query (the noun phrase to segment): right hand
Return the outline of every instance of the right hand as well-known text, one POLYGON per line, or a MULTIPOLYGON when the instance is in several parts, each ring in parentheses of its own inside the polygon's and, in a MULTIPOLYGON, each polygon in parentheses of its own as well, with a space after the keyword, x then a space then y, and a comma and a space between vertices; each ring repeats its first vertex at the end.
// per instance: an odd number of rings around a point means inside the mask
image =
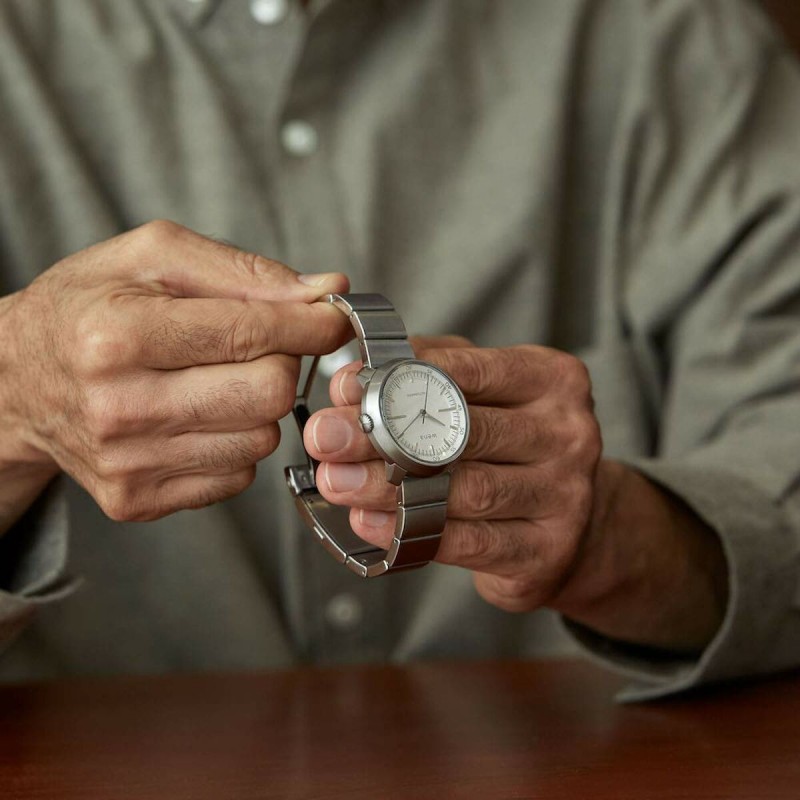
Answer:
POLYGON ((315 301, 327 293, 347 291, 347 280, 342 274, 307 276, 308 284, 284 265, 204 237, 174 223, 156 221, 72 255, 45 272, 26 289, 1 301, 0 322, 3 349, 0 353, 0 426, 14 444, 14 459, 51 477, 60 467, 86 488, 109 517, 116 520, 151 520, 181 509, 203 507, 243 491, 255 477, 255 464, 277 448, 280 434, 277 421, 291 410, 296 391, 300 355, 329 353, 345 341, 349 325, 338 309, 315 301))

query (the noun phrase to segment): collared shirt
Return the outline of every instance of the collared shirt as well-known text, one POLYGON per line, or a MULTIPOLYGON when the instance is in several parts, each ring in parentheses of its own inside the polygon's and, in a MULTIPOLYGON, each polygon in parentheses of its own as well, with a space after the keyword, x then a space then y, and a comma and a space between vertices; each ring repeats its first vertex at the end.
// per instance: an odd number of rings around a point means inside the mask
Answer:
MULTIPOLYGON (((357 291, 378 291, 393 299, 413 333, 460 333, 487 347, 532 341, 572 351, 588 363, 607 456, 625 460, 681 498, 720 534, 728 561, 731 593, 724 625, 699 660, 648 659, 575 627, 573 633, 596 653, 655 685, 656 695, 703 681, 778 669, 800 661, 800 619, 795 603, 800 533, 800 323, 800 80, 795 62, 758 11, 745 3, 487 0, 331 0, 303 5, 293 0, 0 0, 0 290, 17 291, 61 257, 154 218, 165 217, 308 271, 342 270, 357 291)), ((376 581, 360 581, 329 558, 300 523, 282 479, 282 468, 303 458, 297 436, 286 426, 280 450, 260 465, 256 485, 227 503, 145 524, 112 523, 81 488, 65 478, 1 542, 0 632, 10 644, 0 663, 5 679, 122 672, 273 667, 297 663, 564 655, 577 647, 550 611, 509 615, 481 601, 467 571, 438 565, 376 581), (82 586, 67 599, 69 574, 82 577, 82 586)))

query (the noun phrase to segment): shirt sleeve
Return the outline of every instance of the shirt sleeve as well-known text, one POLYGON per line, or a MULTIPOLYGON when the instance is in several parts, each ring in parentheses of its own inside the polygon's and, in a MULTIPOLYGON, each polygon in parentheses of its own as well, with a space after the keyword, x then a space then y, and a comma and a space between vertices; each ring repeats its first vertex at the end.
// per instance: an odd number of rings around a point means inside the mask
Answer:
POLYGON ((729 599, 724 621, 714 639, 695 660, 628 647, 568 621, 567 628, 594 657, 635 679, 619 697, 624 700, 653 698, 709 682, 768 673, 800 665, 800 253, 800 74, 794 57, 760 13, 749 4, 725 2, 651 4, 643 15, 638 53, 614 154, 608 253, 614 261, 618 328, 633 352, 652 425, 651 457, 627 460, 630 465, 686 502, 720 537, 729 572, 729 599))
POLYGON ((39 498, 18 523, 0 538, 0 651, 4 650, 25 627, 41 607, 65 598, 77 588, 78 582, 67 575, 68 512, 64 487, 62 480, 56 480, 39 498))

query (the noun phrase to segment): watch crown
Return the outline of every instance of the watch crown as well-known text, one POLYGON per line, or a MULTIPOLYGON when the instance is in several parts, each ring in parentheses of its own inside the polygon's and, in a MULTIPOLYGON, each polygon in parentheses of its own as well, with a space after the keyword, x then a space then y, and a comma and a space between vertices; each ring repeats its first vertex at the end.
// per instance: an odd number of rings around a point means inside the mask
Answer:
POLYGON ((364 433, 370 433, 374 428, 374 423, 372 419, 369 415, 364 413, 359 416, 358 421, 360 427, 364 433))

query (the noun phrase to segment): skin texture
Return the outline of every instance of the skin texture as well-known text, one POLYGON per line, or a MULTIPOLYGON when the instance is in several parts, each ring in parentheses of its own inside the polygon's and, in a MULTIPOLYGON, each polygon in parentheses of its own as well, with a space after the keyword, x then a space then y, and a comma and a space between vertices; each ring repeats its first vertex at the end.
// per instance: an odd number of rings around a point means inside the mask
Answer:
MULTIPOLYGON (((477 590, 487 601, 507 611, 524 612, 546 605, 612 638, 641 645, 692 652, 706 645, 722 622, 727 592, 726 564, 717 537, 687 507, 629 468, 602 458, 601 432, 594 414, 589 374, 581 361, 557 350, 529 345, 498 349, 478 348, 458 336, 414 340, 417 356, 444 369, 458 382, 470 406, 471 434, 466 453, 453 472, 447 520, 437 560, 472 570, 477 590)), ((317 484, 328 501, 351 507, 351 526, 363 539, 386 548, 391 540, 395 522, 395 488, 385 480, 383 463, 357 424, 361 389, 354 376, 361 364, 345 366, 331 381, 333 408, 317 412, 306 427, 305 446, 321 463, 317 484)))
MULTIPOLYGON (((204 237, 172 223, 157 221, 78 253, 53 266, 22 292, 0 299, 0 425, 0 534, 9 529, 58 471, 68 472, 91 493, 105 513, 115 520, 146 520, 214 503, 241 492, 254 480, 256 463, 274 451, 280 438, 277 421, 292 409, 301 355, 332 352, 351 332, 339 310, 316 301, 326 293, 347 291, 347 278, 337 274, 301 277, 284 265, 204 237)), ((489 602, 508 611, 527 611, 546 605, 615 639, 663 648, 694 651, 705 645, 719 626, 726 603, 726 569, 718 538, 683 504, 626 467, 604 459, 587 370, 577 358, 544 347, 477 348, 458 336, 415 340, 418 355, 447 371, 459 383, 470 405, 472 429, 469 445, 453 476, 448 519, 437 560, 471 569, 479 592, 489 602)), ((320 461, 319 488, 330 501, 351 507, 352 528, 366 540, 386 547, 394 529, 395 488, 385 482, 383 463, 356 424, 361 393, 353 364, 339 372, 330 386, 335 407, 316 414, 306 428, 305 447, 320 461)))
POLYGON ((327 353, 337 348, 348 337, 347 323, 336 309, 314 301, 329 292, 347 291, 347 279, 339 274, 300 276, 286 266, 202 236, 171 222, 157 221, 72 255, 46 271, 25 290, 0 300, 0 332, 4 346, 0 359, 0 533, 8 529, 59 470, 66 471, 89 491, 107 515, 116 520, 150 520, 181 509, 203 507, 243 491, 254 479, 257 462, 272 453, 279 443, 278 420, 290 411, 294 399, 301 354, 327 353))

